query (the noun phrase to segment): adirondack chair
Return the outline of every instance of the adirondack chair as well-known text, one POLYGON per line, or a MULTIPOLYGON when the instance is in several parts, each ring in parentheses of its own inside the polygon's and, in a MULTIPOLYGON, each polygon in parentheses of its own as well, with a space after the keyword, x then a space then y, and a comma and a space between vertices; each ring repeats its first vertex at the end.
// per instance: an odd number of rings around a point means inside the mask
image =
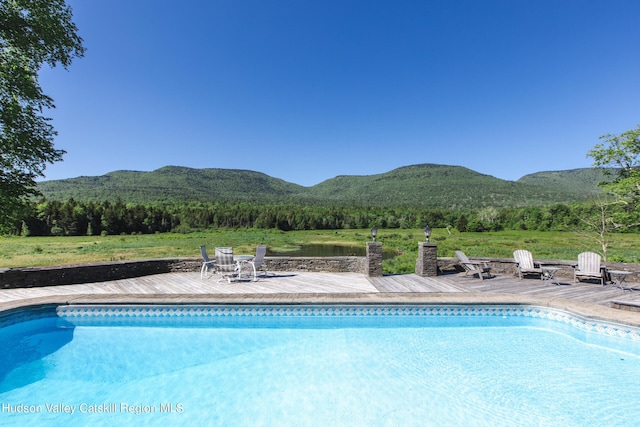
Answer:
POLYGON ((473 275, 477 274, 481 280, 484 280, 483 274, 486 273, 489 279, 492 277, 490 273, 491 269, 486 262, 472 261, 469 260, 465 253, 461 251, 455 251, 456 255, 462 266, 465 270, 465 276, 469 274, 473 275))
POLYGON ((534 263, 532 255, 530 251, 526 250, 517 250, 513 252, 514 258, 517 265, 517 272, 521 280, 524 275, 539 275, 542 280, 544 276, 542 268, 540 268, 539 264, 534 263))
POLYGON ((574 283, 577 283, 581 279, 598 279, 603 286, 605 277, 601 268, 601 257, 599 254, 591 252, 583 252, 578 255, 578 264, 573 266, 574 268, 574 283))

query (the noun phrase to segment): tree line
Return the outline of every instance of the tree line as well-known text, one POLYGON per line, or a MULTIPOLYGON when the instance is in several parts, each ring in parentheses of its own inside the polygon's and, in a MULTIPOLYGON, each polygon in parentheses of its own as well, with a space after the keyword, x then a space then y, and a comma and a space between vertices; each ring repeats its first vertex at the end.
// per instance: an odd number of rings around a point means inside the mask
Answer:
MULTIPOLYGON (((433 228, 445 228, 476 232, 510 230, 567 231, 581 228, 591 219, 597 219, 602 213, 597 203, 557 204, 543 207, 493 208, 460 211, 437 209, 327 206, 304 206, 288 204, 268 205, 247 202, 237 203, 218 202, 208 203, 196 202, 184 204, 127 204, 119 200, 99 202, 79 202, 72 198, 66 201, 41 200, 27 204, 22 214, 22 219, 15 222, 11 234, 27 236, 50 236, 144 234, 164 232, 177 232, 182 233, 210 228, 255 228, 288 230, 339 229, 365 229, 374 226, 391 229, 422 228, 427 225, 433 228)), ((607 216, 622 215, 628 207, 612 204, 607 216)), ((616 231, 638 231, 636 226, 616 231)))

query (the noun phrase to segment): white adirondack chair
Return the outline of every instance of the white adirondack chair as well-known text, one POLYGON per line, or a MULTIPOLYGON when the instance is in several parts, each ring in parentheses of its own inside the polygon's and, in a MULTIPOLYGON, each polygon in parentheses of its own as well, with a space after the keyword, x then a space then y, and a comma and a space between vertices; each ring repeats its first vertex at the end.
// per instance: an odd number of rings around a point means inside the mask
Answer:
POLYGON ((517 272, 521 280, 524 275, 539 275, 542 280, 543 276, 543 271, 538 264, 538 266, 534 263, 532 255, 530 251, 526 250, 517 250, 513 252, 514 258, 517 265, 517 272))
POLYGON ((489 279, 492 277, 490 273, 491 269, 486 262, 472 261, 469 260, 465 253, 461 251, 456 251, 455 253, 461 264, 465 270, 465 276, 469 274, 473 275, 477 274, 482 281, 484 279, 483 274, 486 273, 489 279))
POLYGON ((592 279, 599 280, 602 285, 604 285, 604 275, 601 266, 601 257, 599 254, 591 252, 583 252, 578 255, 578 264, 573 266, 574 268, 574 283, 577 283, 581 279, 592 279))

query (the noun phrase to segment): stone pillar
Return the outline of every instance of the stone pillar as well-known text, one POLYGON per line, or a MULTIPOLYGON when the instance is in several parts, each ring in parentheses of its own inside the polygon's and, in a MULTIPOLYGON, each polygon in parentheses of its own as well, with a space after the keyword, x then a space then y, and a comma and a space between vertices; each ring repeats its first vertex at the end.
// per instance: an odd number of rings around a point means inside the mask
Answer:
POLYGON ((415 274, 421 276, 425 277, 432 276, 437 276, 437 244, 428 242, 420 242, 419 245, 418 257, 416 263, 416 267, 415 274))
POLYGON ((367 242, 366 246, 367 268, 367 273, 369 277, 380 277, 383 275, 382 270, 382 243, 378 242, 367 242))

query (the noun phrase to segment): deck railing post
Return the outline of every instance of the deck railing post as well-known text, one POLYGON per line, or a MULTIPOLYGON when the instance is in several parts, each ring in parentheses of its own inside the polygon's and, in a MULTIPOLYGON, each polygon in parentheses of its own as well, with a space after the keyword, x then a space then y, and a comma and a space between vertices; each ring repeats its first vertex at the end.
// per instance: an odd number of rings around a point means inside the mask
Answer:
POLYGON ((423 277, 436 276, 438 271, 437 264, 437 244, 429 242, 419 242, 418 259, 417 257, 415 274, 423 277))
POLYGON ((367 268, 367 272, 369 277, 380 277, 383 275, 382 270, 382 243, 378 242, 367 242, 366 247, 367 268))

